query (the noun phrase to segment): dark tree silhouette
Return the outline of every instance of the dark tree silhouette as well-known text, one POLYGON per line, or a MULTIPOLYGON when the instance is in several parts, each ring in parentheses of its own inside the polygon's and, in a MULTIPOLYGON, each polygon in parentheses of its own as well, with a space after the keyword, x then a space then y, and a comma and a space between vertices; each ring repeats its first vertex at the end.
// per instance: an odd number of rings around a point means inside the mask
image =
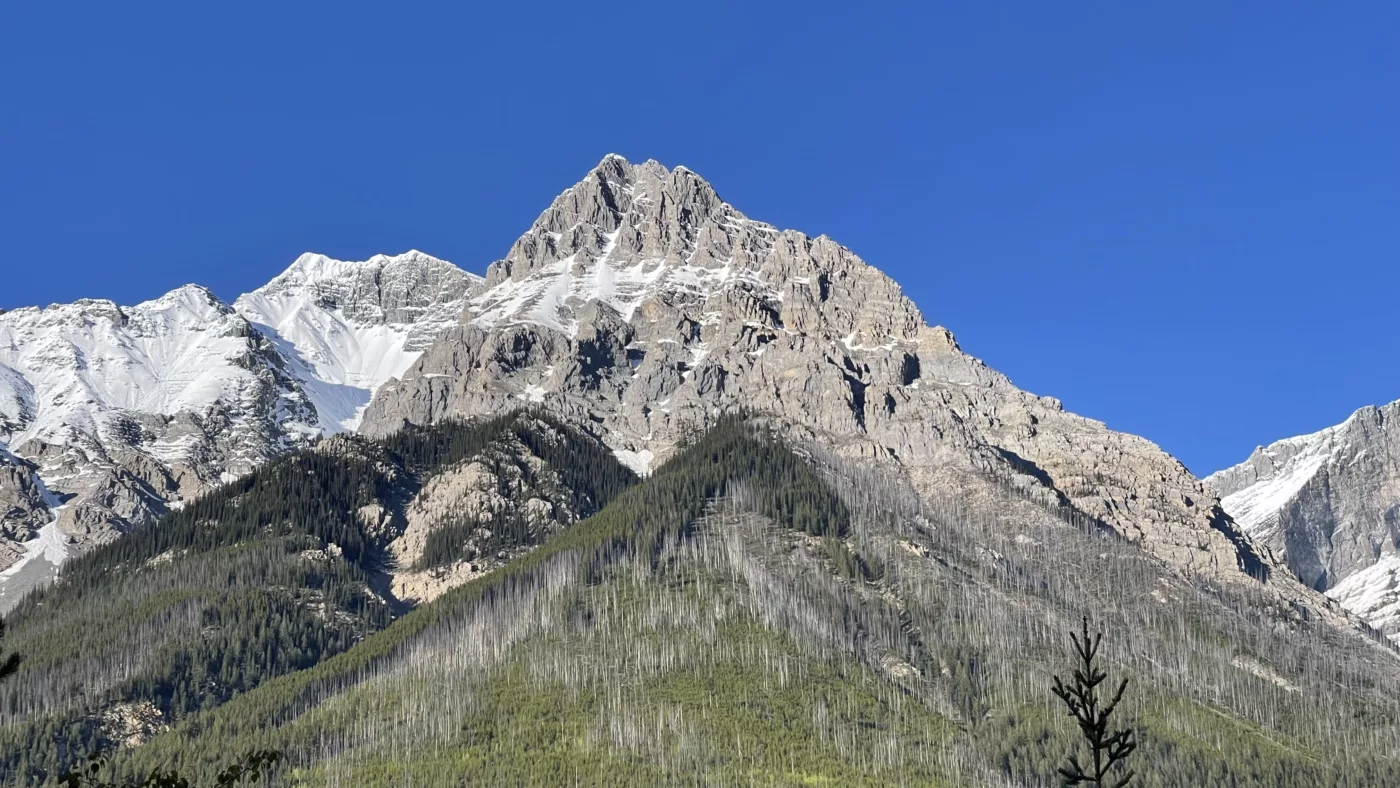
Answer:
MULTIPOLYGON (((12 653, 0 660, 0 682, 16 673, 23 658, 18 653, 12 653)), ((3 619, 0 619, 0 640, 3 640, 5 632, 5 623, 3 619)))
POLYGON ((1102 631, 1090 636, 1087 615, 1083 620, 1081 634, 1070 633, 1079 660, 1070 685, 1055 676, 1053 692, 1066 704, 1069 715, 1074 718, 1090 750, 1091 762, 1082 765, 1077 755, 1070 754, 1067 765, 1058 769, 1067 786, 1087 785, 1103 787, 1122 788, 1129 785, 1135 775, 1130 769, 1111 783, 1109 774, 1116 766, 1124 762, 1137 746, 1133 728, 1110 730, 1111 717, 1120 702, 1128 684, 1127 679, 1123 679, 1109 702, 1103 705, 1099 689, 1109 676, 1095 664, 1103 636, 1102 631))

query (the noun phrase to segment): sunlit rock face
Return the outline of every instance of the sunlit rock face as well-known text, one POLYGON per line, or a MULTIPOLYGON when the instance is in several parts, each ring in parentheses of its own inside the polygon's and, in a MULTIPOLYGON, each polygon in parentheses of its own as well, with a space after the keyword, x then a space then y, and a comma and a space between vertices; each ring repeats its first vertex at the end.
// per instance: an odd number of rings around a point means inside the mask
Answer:
MULTIPOLYGON (((721 412, 742 409, 772 417, 800 439, 815 439, 909 477, 929 496, 1007 484, 1050 506, 1071 508, 1190 572, 1250 582, 1277 574, 1273 558, 1254 547, 1219 507, 1216 496, 1156 445, 1064 411, 1057 400, 1020 391, 1008 379, 961 351, 948 329, 929 325, 896 283, 837 242, 751 220, 720 198, 711 185, 690 170, 608 157, 577 184, 560 195, 486 275, 485 289, 469 300, 458 326, 441 335, 401 377, 380 388, 364 417, 363 430, 383 434, 404 424, 494 413, 532 402, 594 429, 622 459, 642 473, 654 467, 721 412)), ((1289 594, 1305 592, 1276 577, 1289 594)))

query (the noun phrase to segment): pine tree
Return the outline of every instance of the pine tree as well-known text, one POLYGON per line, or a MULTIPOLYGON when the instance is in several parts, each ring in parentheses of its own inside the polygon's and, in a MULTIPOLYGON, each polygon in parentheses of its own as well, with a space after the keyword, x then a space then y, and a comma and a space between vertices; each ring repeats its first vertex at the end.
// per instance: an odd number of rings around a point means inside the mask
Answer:
POLYGON ((1121 681, 1110 702, 1102 706, 1098 687, 1109 678, 1095 663, 1103 638, 1102 632, 1090 636, 1087 616, 1083 618, 1081 634, 1070 633, 1079 662, 1073 674, 1073 684, 1066 684, 1056 675, 1053 691, 1064 703, 1077 724, 1090 750, 1091 762, 1087 765, 1080 762, 1078 756, 1071 754, 1065 767, 1059 769, 1066 786, 1088 785, 1100 787, 1126 788, 1135 775, 1131 769, 1111 783, 1109 776, 1115 766, 1124 762, 1136 748, 1135 733, 1131 727, 1110 731, 1110 721, 1127 687, 1127 678, 1121 681))

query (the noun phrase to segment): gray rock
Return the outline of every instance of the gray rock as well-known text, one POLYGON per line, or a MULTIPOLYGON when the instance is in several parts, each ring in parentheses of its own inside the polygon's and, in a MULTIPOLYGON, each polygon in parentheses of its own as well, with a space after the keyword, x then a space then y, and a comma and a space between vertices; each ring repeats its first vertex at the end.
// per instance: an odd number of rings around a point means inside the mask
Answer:
POLYGON ((6 452, 0 451, 0 566, 7 566, 23 554, 22 543, 34 539, 40 528, 51 520, 48 506, 37 477, 31 465, 6 452))
POLYGON ((1087 519, 1098 521, 1188 572, 1244 582, 1275 575, 1271 587, 1292 596, 1308 596, 1219 509, 1217 496, 1156 445, 1064 411, 1059 401, 1018 390, 1008 379, 961 351, 949 330, 929 325, 897 284, 835 241, 752 221, 721 200, 709 184, 683 167, 669 171, 655 162, 634 165, 610 155, 580 183, 559 196, 486 276, 487 289, 471 300, 459 326, 441 336, 401 379, 382 386, 364 417, 363 430, 375 434, 446 418, 491 414, 534 402, 592 428, 625 460, 645 472, 722 412, 743 409, 776 418, 794 433, 907 475, 930 496, 943 485, 1007 484, 1048 505, 1072 508, 1087 519))

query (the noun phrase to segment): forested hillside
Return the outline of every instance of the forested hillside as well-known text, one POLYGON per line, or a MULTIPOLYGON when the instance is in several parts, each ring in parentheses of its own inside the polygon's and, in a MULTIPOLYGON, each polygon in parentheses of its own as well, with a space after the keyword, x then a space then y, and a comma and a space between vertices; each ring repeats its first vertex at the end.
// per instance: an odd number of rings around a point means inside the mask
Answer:
POLYGON ((594 440, 543 415, 521 413, 468 424, 455 422, 404 431, 378 442, 341 436, 268 465, 197 500, 155 524, 70 562, 56 586, 26 598, 10 616, 5 646, 26 657, 19 675, 0 686, 0 771, 11 784, 30 784, 103 747, 138 744, 197 712, 213 708, 277 676, 308 668, 351 647, 411 608, 389 589, 396 562, 388 548, 404 527, 426 483, 467 466, 491 480, 513 479, 512 488, 493 491, 495 500, 521 501, 547 495, 561 504, 548 510, 559 522, 526 521, 517 507, 505 506, 486 519, 477 511, 435 509, 431 530, 473 536, 478 547, 507 555, 522 553, 562 526, 596 511, 636 478, 594 440))
MULTIPOLYGON (((593 516, 548 536, 541 545, 380 627, 374 613, 344 592, 345 627, 360 627, 350 647, 321 649, 315 666, 284 665, 223 702, 181 712, 170 729, 117 753, 114 768, 131 774, 160 763, 204 775, 237 752, 269 747, 286 752, 277 784, 326 786, 505 784, 884 784, 1049 786, 1075 739, 1050 683, 1070 663, 1068 633, 1085 613, 1108 630, 1107 667, 1132 681, 1121 714, 1138 728, 1142 745, 1134 757, 1141 785, 1370 786, 1400 784, 1400 662, 1386 645, 1312 620, 1269 596, 1187 579, 1132 545, 1005 491, 995 500, 922 500, 899 477, 811 448, 796 452, 753 423, 729 418, 593 516)), ((406 432, 383 447, 408 474, 461 454, 406 432), (395 441, 430 447, 420 455, 395 441)), ((68 733, 11 716, 9 747, 68 733)), ((82 606, 83 592, 61 590, 26 605, 20 631, 43 604, 82 606)), ((357 559, 344 558, 346 577, 370 577, 374 540, 365 535, 357 559)), ((124 565, 188 542, 157 542, 141 552, 101 559, 124 565)), ((603 474, 595 501, 618 491, 626 479, 603 474)))

